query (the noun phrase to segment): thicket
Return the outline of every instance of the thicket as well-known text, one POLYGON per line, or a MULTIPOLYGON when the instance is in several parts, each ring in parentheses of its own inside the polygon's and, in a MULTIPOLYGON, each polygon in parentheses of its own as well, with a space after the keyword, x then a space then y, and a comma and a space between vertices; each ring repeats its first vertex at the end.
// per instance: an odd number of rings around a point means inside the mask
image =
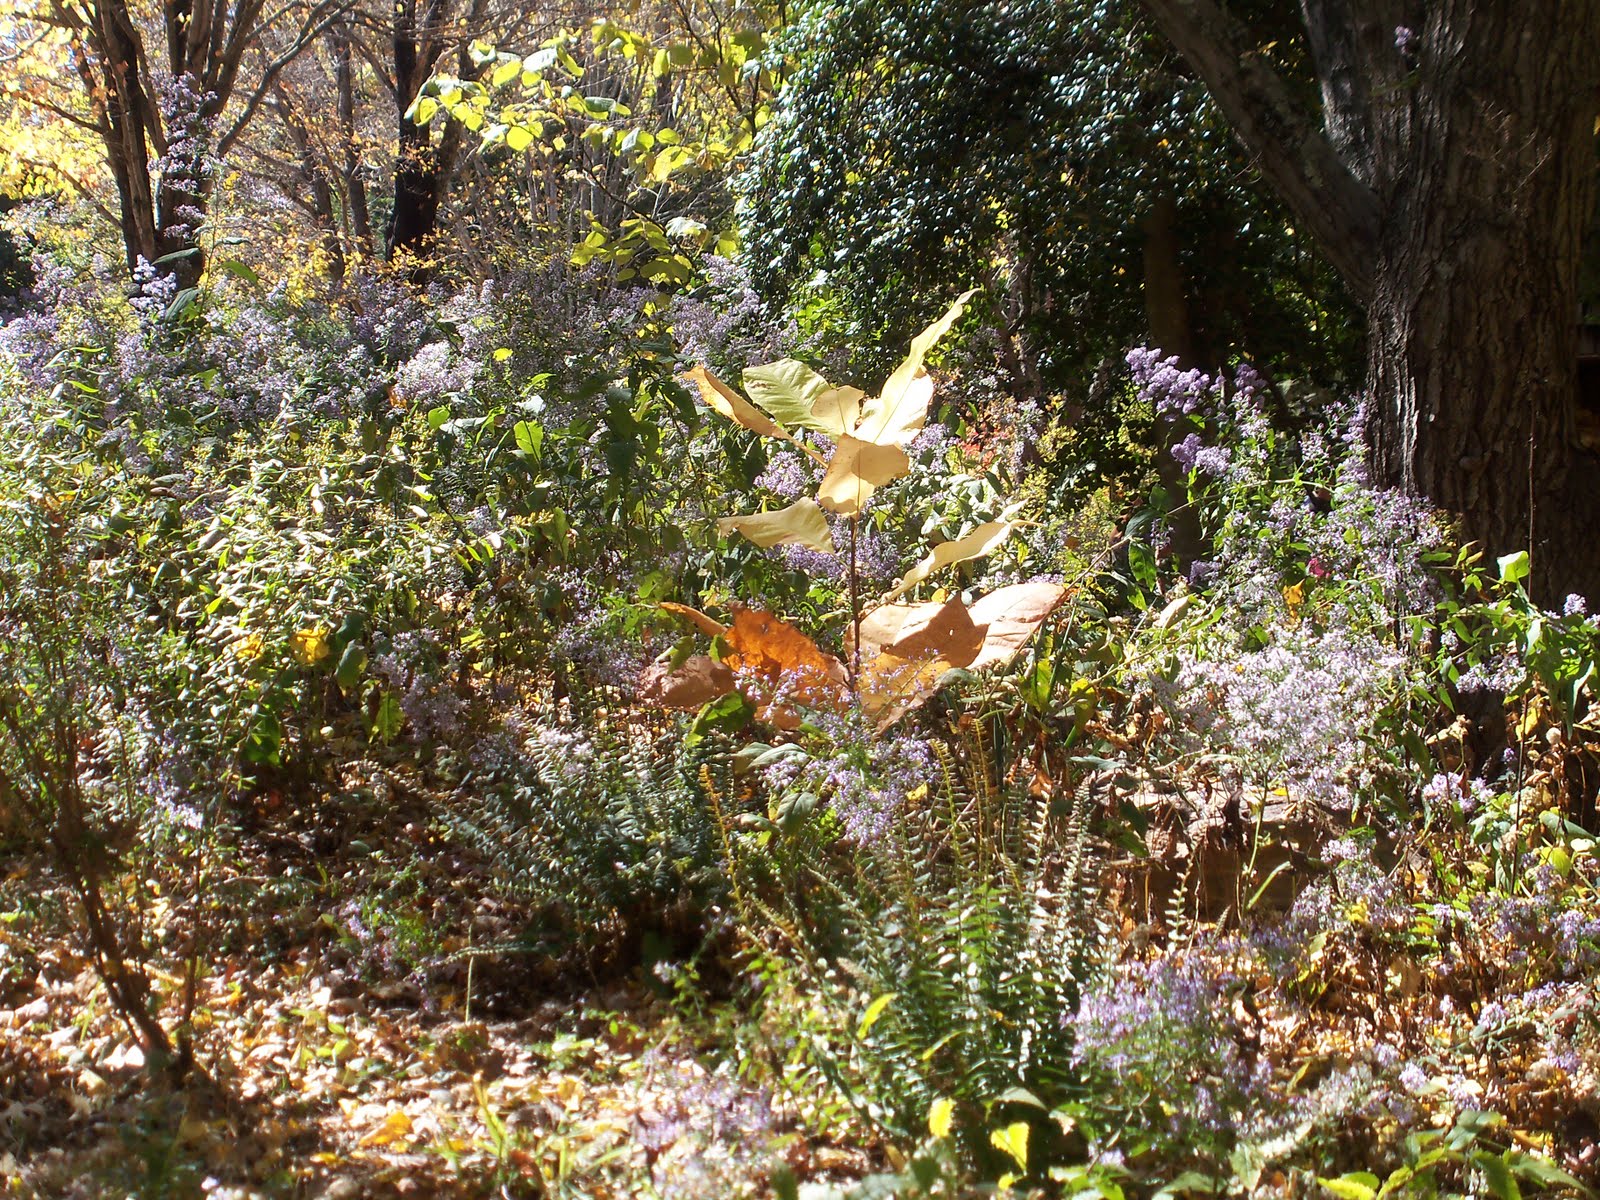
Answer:
MULTIPOLYGON (((525 151, 560 158, 581 138, 595 171, 655 209, 573 230, 528 220, 475 265, 444 255, 431 281, 362 261, 270 271, 255 248, 217 241, 195 287, 145 262, 131 288, 63 244, 41 247, 33 303, 0 330, 0 831, 8 855, 47 857, 73 901, 62 920, 155 1070, 182 1082, 211 1061, 196 994, 221 957, 252 950, 262 911, 290 906, 373 981, 475 980, 524 965, 541 995, 635 973, 688 1010, 733 1004, 737 1068, 786 1098, 808 1137, 852 1136, 874 1147, 882 1173, 856 1182, 805 1180, 752 1152, 697 1194, 1150 1196, 1326 1190, 1347 1200, 1578 1189, 1597 1169, 1591 1132, 1599 1066, 1595 682, 1600 622, 1577 595, 1552 612, 1529 600, 1526 553, 1487 560, 1437 512, 1370 479, 1360 404, 1277 376, 1323 369, 1339 387, 1356 338, 1320 272, 1266 280, 1282 322, 1216 321, 1208 361, 1137 344, 1138 307, 1123 293, 1055 360, 1040 347, 1071 320, 1030 297, 1070 293, 1095 306, 1135 244, 1031 222, 1107 196, 1146 216, 1116 176, 1115 115, 992 30, 983 5, 892 28, 896 68, 869 116, 833 110, 836 69, 867 70, 876 8, 810 9, 777 44, 743 30, 689 52, 609 24, 517 54, 476 47, 477 79, 441 75, 419 91, 412 116, 479 132, 487 177, 525 151), (300 808, 331 807, 358 769, 402 779, 426 811, 415 854, 358 896, 309 877, 268 887, 240 866, 300 808), (973 149, 967 190, 949 212, 888 203, 906 174, 926 191, 944 148, 927 128, 1015 102, 1060 126, 1088 113, 1079 157, 1013 162, 1014 127, 973 149), (437 929, 401 902, 430 853, 472 863, 470 903, 512 914, 509 936, 437 929), (733 123, 668 121, 671 71, 694 66, 750 102, 733 123), (947 24, 966 39, 948 77, 914 72, 947 24), (918 131, 869 179, 855 168, 906 113, 918 131), (1007 86, 968 108, 958 85, 995 61, 1007 86), (735 193, 762 261, 757 289, 733 228, 735 193), (624 98, 572 90, 597 61, 624 98), (793 90, 762 144, 771 88, 791 69, 793 90), (831 159, 797 152, 835 127, 851 137, 831 159)), ((1195 172, 1184 219, 1253 224, 1241 265, 1275 271, 1301 256, 1269 205, 1242 190, 1210 124, 1175 120, 1161 174, 1195 172)), ((1128 62, 1134 110, 1193 95, 1129 28, 1088 18, 1048 25, 1049 42, 1128 62)), ((772 1115, 741 1110, 704 1137, 765 1147, 772 1115)), ((31 968, 0 938, 0 994, 31 968)))

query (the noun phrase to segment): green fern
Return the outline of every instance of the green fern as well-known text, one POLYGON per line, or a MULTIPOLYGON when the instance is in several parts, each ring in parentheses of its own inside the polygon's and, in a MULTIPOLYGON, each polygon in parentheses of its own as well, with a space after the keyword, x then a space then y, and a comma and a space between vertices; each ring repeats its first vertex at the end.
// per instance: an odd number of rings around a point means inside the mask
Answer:
POLYGON ((1099 863, 1089 844, 1087 803, 1075 798, 1061 805, 999 783, 993 752, 975 739, 960 756, 940 747, 938 778, 913 793, 885 839, 874 845, 850 845, 830 834, 827 816, 788 836, 771 829, 733 842, 747 919, 781 935, 807 988, 831 1010, 836 1037, 817 1043, 816 1066, 865 1115, 895 1136, 916 1140, 934 1098, 951 1097, 968 1113, 967 1130, 978 1132, 990 1107, 1029 1095, 1047 1108, 1064 1100, 1074 1083, 1070 1032, 1063 1019, 1075 1010, 1081 988, 1111 955, 1109 935, 1095 914, 1099 863))
POLYGON ((630 947, 637 936, 649 933, 679 935, 694 931, 706 906, 722 893, 718 837, 702 780, 703 754, 686 749, 681 729, 674 723, 605 710, 597 697, 585 696, 557 710, 541 713, 514 738, 514 747, 466 776, 444 820, 449 829, 485 861, 493 890, 528 907, 532 924, 526 946, 549 953, 593 955, 630 947))

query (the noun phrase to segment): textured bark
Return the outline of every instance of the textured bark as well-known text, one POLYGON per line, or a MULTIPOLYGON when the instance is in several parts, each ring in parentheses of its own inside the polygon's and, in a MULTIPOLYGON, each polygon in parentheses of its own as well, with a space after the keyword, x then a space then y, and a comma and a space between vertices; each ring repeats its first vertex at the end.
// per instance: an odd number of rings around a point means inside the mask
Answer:
POLYGON ((1378 288, 1368 306, 1375 465, 1381 478, 1462 514, 1468 531, 1497 553, 1531 546, 1541 594, 1551 600, 1568 587, 1600 598, 1600 557, 1591 531, 1600 511, 1585 483, 1594 462, 1572 443, 1572 421, 1577 392, 1578 264, 1592 200, 1599 24, 1592 18, 1569 38, 1550 34, 1567 5, 1548 0, 1513 11, 1510 6, 1443 4, 1438 15, 1450 21, 1456 52, 1424 67, 1428 102, 1413 105, 1403 157, 1386 170, 1387 218, 1379 254, 1378 288))
POLYGON ((1578 263, 1592 196, 1595 167, 1594 123, 1600 108, 1600 7, 1591 0, 1525 0, 1516 6, 1481 0, 1430 0, 1427 6, 1394 0, 1302 0, 1308 37, 1322 86, 1322 130, 1292 106, 1289 91, 1214 0, 1144 0, 1148 9, 1203 80, 1272 185, 1367 308, 1370 353, 1368 383, 1374 463, 1379 480, 1424 496, 1460 517, 1464 532, 1497 555, 1528 547, 1534 553, 1536 594, 1547 603, 1574 589, 1600 600, 1600 544, 1591 533, 1600 504, 1582 483, 1596 463, 1572 438, 1577 379, 1578 263))

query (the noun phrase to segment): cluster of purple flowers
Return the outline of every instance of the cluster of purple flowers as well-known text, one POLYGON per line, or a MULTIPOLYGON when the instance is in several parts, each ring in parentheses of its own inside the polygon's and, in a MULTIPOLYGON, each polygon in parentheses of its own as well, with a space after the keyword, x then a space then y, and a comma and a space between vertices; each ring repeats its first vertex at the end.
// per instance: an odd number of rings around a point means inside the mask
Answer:
POLYGON ((714 256, 705 261, 706 286, 690 295, 675 297, 667 313, 671 329, 685 359, 697 363, 707 363, 720 372, 747 363, 765 363, 784 357, 798 338, 798 330, 792 319, 773 315, 754 290, 747 269, 737 261, 714 256))
POLYGON ((1163 690, 1193 747, 1234 761, 1241 776, 1288 787, 1292 797, 1346 810, 1370 778, 1374 766, 1368 736, 1378 715, 1402 681, 1406 662, 1373 635, 1338 626, 1321 632, 1305 626, 1278 630, 1274 642, 1259 651, 1224 645, 1203 656, 1193 650, 1182 655, 1174 685, 1163 690))
POLYGON ((437 634, 429 630, 410 630, 395 634, 388 649, 372 657, 371 670, 398 699, 410 736, 419 743, 443 741, 458 731, 467 702, 449 681, 448 676, 455 668, 451 656, 446 653, 437 634))
POLYGON ((691 1082, 684 1082, 685 1064, 653 1050, 642 1060, 653 1083, 658 1077, 668 1082, 666 1089, 647 1093, 659 1097, 648 1114, 634 1118, 634 1140, 649 1156, 653 1186, 661 1196, 711 1200, 738 1194, 771 1158, 778 1121, 768 1094, 721 1075, 705 1076, 695 1067, 691 1082))
POLYGON ((813 724, 819 729, 823 749, 814 755, 796 753, 779 759, 765 770, 765 781, 771 793, 808 792, 825 802, 840 822, 846 836, 861 845, 880 841, 904 806, 909 792, 932 781, 937 767, 934 753, 926 741, 907 735, 879 736, 871 721, 856 710, 838 714, 819 712, 812 715, 813 724))

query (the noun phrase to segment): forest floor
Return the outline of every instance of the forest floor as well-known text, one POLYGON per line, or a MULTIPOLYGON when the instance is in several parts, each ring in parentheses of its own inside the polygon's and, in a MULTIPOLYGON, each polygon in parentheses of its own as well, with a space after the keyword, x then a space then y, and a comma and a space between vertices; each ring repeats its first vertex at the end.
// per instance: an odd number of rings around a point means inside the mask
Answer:
MULTIPOLYGON (((483 951, 516 936, 518 911, 488 898, 482 867, 437 830, 432 801, 418 781, 368 766, 351 769, 342 784, 297 802, 270 790, 254 798, 217 876, 194 1012, 196 1070, 178 1087, 153 1083, 134 1038, 108 1005, 89 959, 58 931, 70 927, 70 895, 39 855, 13 852, 0 874, 0 1196, 41 1197, 519 1197, 767 1196, 779 1167, 803 1181, 844 1182, 880 1170, 893 1160, 842 1108, 827 1108, 810 1087, 785 1087, 789 1050, 760 1013, 709 997, 727 987, 630 965, 577 976, 543 973, 533 955, 483 951)), ((1309 1086, 1389 1045, 1429 1065, 1430 1081, 1414 1092, 1416 1128, 1446 1128, 1469 1108, 1503 1115, 1496 1142, 1545 1155, 1590 1182, 1600 1166, 1600 1097, 1542 1058, 1541 1039, 1595 1004, 1593 979, 1486 1039, 1471 1015, 1494 990, 1487 978, 1431 979, 1404 955, 1380 958, 1340 952, 1332 941, 1317 957, 1316 1002, 1295 1010, 1265 1006, 1240 1017, 1279 1078, 1309 1086)), ((1259 1179, 1267 1193, 1295 1194, 1287 1178, 1269 1169, 1259 1179)), ((1131 911, 1123 926, 1131 948, 1149 928, 1131 911)), ((156 973, 158 991, 175 998, 185 980, 156 973)), ((184 929, 155 897, 153 921, 184 929)))
MULTIPOLYGON (((802 1179, 856 1178, 879 1161, 863 1137, 821 1141, 771 1073, 737 1048, 755 1034, 745 1013, 695 997, 648 973, 538 979, 518 954, 456 955, 470 933, 486 943, 511 932, 509 919, 471 886, 476 867, 430 833, 424 809, 398 792, 365 790, 298 812, 271 811, 272 831, 246 836, 217 893, 238 895, 240 886, 272 901, 219 914, 195 1004, 195 1070, 181 1086, 153 1085, 136 1040, 107 1003, 90 961, 46 917, 71 901, 40 858, 12 858, 0 888, 0 1195, 29 1197, 174 1196, 257 1197, 612 1196, 765 1194, 764 1179, 781 1162, 802 1179), (424 953, 430 965, 407 970, 424 953)), ((184 980, 156 975, 158 990, 176 996, 184 980)))

